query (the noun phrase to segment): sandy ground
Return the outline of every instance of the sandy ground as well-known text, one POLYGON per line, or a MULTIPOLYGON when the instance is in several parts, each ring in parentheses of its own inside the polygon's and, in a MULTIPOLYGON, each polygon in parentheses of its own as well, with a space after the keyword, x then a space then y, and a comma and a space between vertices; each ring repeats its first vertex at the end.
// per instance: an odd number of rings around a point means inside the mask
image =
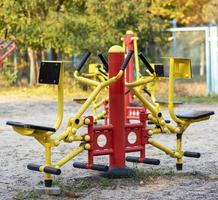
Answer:
MULTIPOLYGON (((184 136, 184 150, 195 151, 201 153, 201 159, 185 158, 183 171, 178 173, 175 169, 175 160, 158 150, 148 145, 147 152, 148 157, 159 158, 162 163, 158 166, 138 164, 137 167, 146 174, 158 173, 158 176, 139 179, 133 181, 129 179, 123 180, 112 180, 108 187, 96 188, 97 187, 86 188, 85 192, 82 192, 79 197, 81 199, 160 199, 207 199, 209 200, 218 199, 218 132, 217 127, 218 115, 213 115, 209 121, 194 124, 190 126, 184 136)), ((26 166, 29 163, 43 164, 43 148, 31 137, 26 137, 16 134, 11 127, 4 125, 6 121, 11 120, 24 122, 48 126, 52 126, 56 116, 56 103, 42 100, 37 100, 31 99, 21 100, 14 98, 1 98, 0 103, 1 118, 0 127, 0 199, 23 199, 17 196, 24 195, 30 191, 43 180, 43 174, 27 170, 26 166)), ((73 168, 73 161, 86 161, 86 153, 84 153, 62 167, 62 173, 58 178, 61 182, 66 183, 73 187, 77 180, 92 180, 98 182, 97 173, 89 170, 82 170, 73 168)), ((65 107, 65 117, 62 128, 57 134, 59 134, 64 130, 67 120, 77 110, 79 105, 72 102, 66 102, 65 107)), ((75 144, 61 144, 58 148, 53 150, 54 154, 53 159, 56 160, 62 157, 68 152, 74 148, 75 144)), ((218 105, 193 104, 191 105, 184 105, 178 109, 189 110, 189 109, 208 110, 213 110, 218 114, 218 105)), ((170 147, 175 149, 175 136, 166 135, 164 136, 155 136, 157 140, 170 147)), ((71 195, 58 197, 42 195, 38 199, 72 199, 71 195)), ((101 158, 100 162, 108 162, 106 158, 101 158)), ((133 167, 133 163, 127 163, 128 167, 133 167)), ((86 115, 90 114, 89 110, 86 115)))

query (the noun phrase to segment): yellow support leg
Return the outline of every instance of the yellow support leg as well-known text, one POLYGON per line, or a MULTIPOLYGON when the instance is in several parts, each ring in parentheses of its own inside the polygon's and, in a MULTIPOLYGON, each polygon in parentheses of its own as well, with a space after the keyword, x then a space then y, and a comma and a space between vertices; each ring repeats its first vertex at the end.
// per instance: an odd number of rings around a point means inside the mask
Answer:
MULTIPOLYGON (((177 139, 177 141, 176 144, 177 142, 176 151, 181 155, 183 155, 182 148, 182 134, 178 134, 176 135, 177 139)), ((183 162, 183 156, 182 156, 178 158, 177 159, 176 166, 177 170, 182 170, 183 162)))
MULTIPOLYGON (((45 146, 45 166, 51 166, 51 147, 49 143, 46 143, 45 146)), ((45 186, 47 187, 51 187, 52 185, 52 178, 51 174, 47 173, 45 173, 44 182, 45 182, 45 186)))

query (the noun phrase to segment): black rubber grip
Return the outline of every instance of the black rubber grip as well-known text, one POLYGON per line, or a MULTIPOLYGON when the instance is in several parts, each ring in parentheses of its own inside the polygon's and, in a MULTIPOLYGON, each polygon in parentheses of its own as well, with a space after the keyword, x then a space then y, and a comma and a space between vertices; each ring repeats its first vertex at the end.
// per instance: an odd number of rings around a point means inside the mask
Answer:
POLYGON ((141 51, 138 55, 142 61, 149 71, 153 74, 154 72, 154 70, 145 57, 141 51))
POLYGON ((159 165, 160 164, 160 160, 156 159, 148 158, 143 158, 145 159, 141 162, 139 159, 139 157, 131 156, 127 156, 126 159, 126 161, 130 162, 141 163, 149 164, 154 165, 159 165))
POLYGON ((191 152, 185 151, 183 155, 186 157, 199 158, 200 158, 201 154, 197 152, 191 152))
POLYGON ((151 96, 151 93, 147 90, 146 85, 143 89, 144 92, 150 96, 151 96))
POLYGON ((100 69, 98 69, 99 72, 103 74, 103 75, 107 77, 108 76, 105 72, 100 69))
POLYGON ((74 162, 73 164, 74 165, 72 166, 76 168, 87 169, 87 164, 86 163, 78 162, 74 162))
POLYGON ((91 168, 89 168, 87 167, 87 163, 78 162, 74 162, 73 165, 75 168, 88 169, 90 169, 100 171, 108 171, 109 167, 105 165, 95 164, 92 165, 91 168))
POLYGON ((108 64, 102 53, 98 53, 97 55, 101 61, 103 65, 106 72, 108 72, 108 64))
POLYGON ((127 55, 125 59, 123 65, 122 63, 121 70, 123 70, 123 72, 126 68, 134 52, 133 50, 130 50, 127 55))
POLYGON ((50 167, 44 167, 44 170, 42 170, 46 173, 57 175, 60 175, 61 174, 61 170, 56 168, 50 167))
POLYGON ((143 163, 148 164, 155 165, 159 165, 160 164, 160 160, 151 158, 145 158, 143 162, 143 163))
POLYGON ((93 164, 91 168, 91 169, 99 171, 108 171, 109 167, 107 165, 93 164))
POLYGON ((131 162, 139 163, 139 157, 131 156, 127 156, 126 159, 126 161, 131 162))
POLYGON ((41 165, 31 163, 27 165, 27 167, 29 170, 38 171, 39 171, 39 169, 41 165))
MULTIPOLYGON (((60 175, 61 174, 61 170, 56 168, 50 167, 44 167, 43 171, 46 173, 48 173, 56 175, 60 175)), ((27 168, 30 170, 37 171, 41 171, 38 169, 42 166, 40 165, 31 163, 27 165, 27 168)))
POLYGON ((78 66, 77 67, 77 71, 79 71, 80 73, 80 71, 84 65, 91 54, 90 52, 86 52, 82 58, 78 66))

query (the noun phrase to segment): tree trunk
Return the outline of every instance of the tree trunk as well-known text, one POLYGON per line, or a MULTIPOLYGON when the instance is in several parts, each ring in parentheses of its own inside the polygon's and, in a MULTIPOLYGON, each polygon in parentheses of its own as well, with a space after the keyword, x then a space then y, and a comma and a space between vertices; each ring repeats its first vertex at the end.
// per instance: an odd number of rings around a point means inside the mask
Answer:
POLYGON ((39 66, 37 56, 37 52, 31 48, 30 47, 26 50, 28 50, 28 54, 30 63, 30 85, 33 86, 37 84, 38 80, 39 70, 39 66))

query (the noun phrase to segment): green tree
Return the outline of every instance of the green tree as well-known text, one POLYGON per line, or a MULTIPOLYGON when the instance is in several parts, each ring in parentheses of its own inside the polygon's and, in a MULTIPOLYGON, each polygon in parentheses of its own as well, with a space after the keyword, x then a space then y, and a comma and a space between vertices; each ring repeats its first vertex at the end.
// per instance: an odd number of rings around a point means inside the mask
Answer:
POLYGON ((200 1, 192 0, 123 0, 65 0, 39 0, 35 1, 29 0, 0 0, 0 26, 1 30, 8 29, 9 33, 15 34, 19 49, 28 51, 31 73, 31 84, 36 84, 38 72, 38 61, 44 50, 54 49, 57 54, 61 52, 67 55, 78 54, 87 49, 95 53, 98 50, 106 52, 111 45, 116 44, 121 44, 121 38, 127 30, 132 30, 138 34, 139 38, 139 48, 144 49, 158 43, 164 46, 167 37, 162 37, 163 30, 171 26, 171 20, 176 18, 179 25, 199 25, 207 23, 212 18, 202 14, 206 7, 209 9, 211 4, 215 0, 204 0, 200 1))

